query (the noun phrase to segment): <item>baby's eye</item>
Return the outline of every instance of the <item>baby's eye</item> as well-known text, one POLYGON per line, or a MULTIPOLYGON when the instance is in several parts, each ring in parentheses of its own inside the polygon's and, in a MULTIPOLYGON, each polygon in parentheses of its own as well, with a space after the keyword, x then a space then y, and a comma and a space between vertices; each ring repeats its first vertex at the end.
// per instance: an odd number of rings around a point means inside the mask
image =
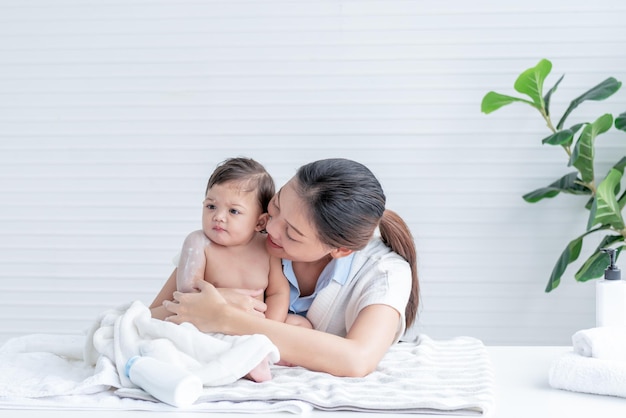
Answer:
POLYGON ((206 207, 207 208, 211 210, 214 210, 216 208, 215 205, 211 204, 207 204, 206 207))
POLYGON ((235 209, 231 209, 230 212, 231 214, 236 215, 240 213, 239 210, 235 209))

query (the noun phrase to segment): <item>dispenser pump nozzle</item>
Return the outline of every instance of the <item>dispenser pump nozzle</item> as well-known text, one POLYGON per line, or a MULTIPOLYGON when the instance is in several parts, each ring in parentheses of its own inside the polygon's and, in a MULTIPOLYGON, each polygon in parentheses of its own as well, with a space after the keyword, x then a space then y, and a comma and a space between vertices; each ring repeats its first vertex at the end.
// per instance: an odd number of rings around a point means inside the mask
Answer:
POLYGON ((605 270, 605 280, 621 280, 621 270, 617 267, 615 263, 616 251, 614 248, 602 248, 601 251, 605 253, 609 254, 610 260, 610 264, 605 270))

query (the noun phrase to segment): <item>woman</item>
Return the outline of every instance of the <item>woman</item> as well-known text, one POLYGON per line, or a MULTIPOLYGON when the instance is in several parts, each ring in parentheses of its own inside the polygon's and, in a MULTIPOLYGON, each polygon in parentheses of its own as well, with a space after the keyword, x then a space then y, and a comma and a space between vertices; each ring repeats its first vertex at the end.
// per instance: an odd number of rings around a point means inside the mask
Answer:
POLYGON ((231 335, 264 334, 278 347, 283 362, 339 376, 365 376, 374 370, 390 346, 398 341, 406 329, 415 320, 419 296, 415 246, 409 228, 398 215, 385 209, 385 196, 380 184, 371 171, 361 164, 347 159, 325 159, 305 165, 271 200, 268 211, 270 218, 267 225, 267 248, 271 255, 282 258, 285 272, 291 284, 291 310, 306 315, 315 329, 304 328, 266 319, 258 313, 264 310, 262 303, 251 301, 252 297, 245 296, 235 303, 233 292, 223 294, 207 282, 201 283, 199 294, 174 292, 172 300, 163 300, 163 306, 172 313, 166 320, 176 323, 190 322, 203 332, 219 332, 231 335), (249 315, 246 306, 258 310, 257 315, 249 315), (381 236, 374 235, 378 227, 381 236))

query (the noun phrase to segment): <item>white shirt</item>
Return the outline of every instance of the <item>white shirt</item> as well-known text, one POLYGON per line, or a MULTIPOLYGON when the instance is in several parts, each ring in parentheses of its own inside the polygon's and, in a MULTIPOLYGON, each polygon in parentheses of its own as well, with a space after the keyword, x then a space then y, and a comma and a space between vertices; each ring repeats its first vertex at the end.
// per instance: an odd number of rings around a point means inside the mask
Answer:
MULTIPOLYGON (((363 250, 355 252, 351 260, 347 259, 343 262, 349 262, 350 268, 345 280, 332 280, 328 279, 325 287, 316 289, 317 294, 313 299, 306 316, 313 325, 315 329, 344 337, 353 324, 362 309, 372 304, 382 304, 394 308, 400 315, 394 343, 398 341, 405 332, 405 310, 410 294, 412 282, 412 276, 410 267, 407 261, 384 244, 379 236, 375 236, 363 250)), ((341 264, 337 264, 330 269, 336 272, 341 271, 341 264)))

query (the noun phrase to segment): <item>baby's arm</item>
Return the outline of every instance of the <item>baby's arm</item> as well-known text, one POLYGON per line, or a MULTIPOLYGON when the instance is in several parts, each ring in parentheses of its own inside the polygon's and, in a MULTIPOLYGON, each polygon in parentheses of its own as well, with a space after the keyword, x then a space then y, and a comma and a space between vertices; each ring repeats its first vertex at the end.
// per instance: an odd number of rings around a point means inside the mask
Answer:
POLYGON ((204 280, 206 261, 205 248, 210 245, 210 241, 201 229, 188 234, 183 244, 177 270, 176 283, 177 290, 184 292, 193 292, 198 288, 197 283, 204 280))
POLYGON ((173 300, 172 296, 176 288, 176 269, 174 269, 170 276, 150 306, 151 313, 153 318, 160 319, 162 320, 171 315, 171 313, 165 309, 162 305, 164 300, 173 300))
POLYGON ((281 259, 274 257, 270 257, 270 269, 267 288, 265 292, 265 301, 267 308, 265 315, 267 318, 282 322, 286 320, 289 307, 290 297, 290 288, 288 280, 283 273, 281 259))

